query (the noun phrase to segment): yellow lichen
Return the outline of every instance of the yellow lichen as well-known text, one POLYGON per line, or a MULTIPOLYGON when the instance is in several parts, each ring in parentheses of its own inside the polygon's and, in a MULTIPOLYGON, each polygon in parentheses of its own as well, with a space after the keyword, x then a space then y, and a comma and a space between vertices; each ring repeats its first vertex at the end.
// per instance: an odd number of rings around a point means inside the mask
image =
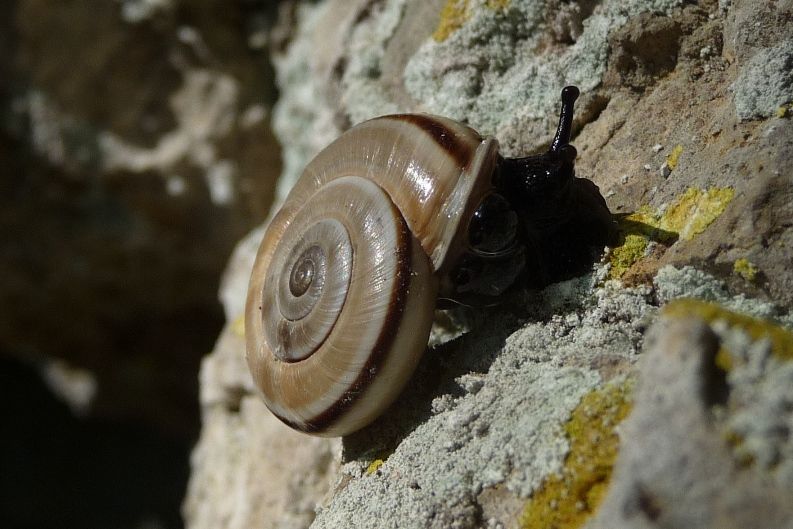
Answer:
POLYGON ((745 258, 739 258, 734 262, 733 271, 748 281, 754 281, 756 277, 758 270, 754 264, 749 261, 745 258))
POLYGON ((690 188, 671 205, 662 216, 659 223, 661 229, 678 233, 680 238, 684 240, 691 240, 695 236, 701 233, 715 220, 722 214, 734 197, 734 188, 718 188, 714 187, 705 190, 690 188))
POLYGON ((243 314, 234 320, 231 324, 231 329, 234 334, 240 337, 245 337, 245 318, 243 314))
POLYGON ((734 197, 735 191, 731 188, 715 188, 704 189, 689 188, 681 195, 663 212, 655 212, 647 206, 643 206, 636 211, 619 220, 623 244, 613 250, 610 256, 611 268, 609 274, 610 278, 615 279, 619 278, 637 261, 642 257, 650 241, 669 243, 677 239, 690 240, 702 232, 721 215, 734 197))
POLYGON ((512 0, 486 0, 486 7, 492 10, 506 10, 509 6, 512 0))
POLYGON ((560 475, 550 476, 526 504, 520 520, 523 529, 571 529, 581 527, 602 501, 607 489, 618 450, 619 438, 614 429, 630 412, 633 382, 629 380, 610 384, 595 390, 584 396, 564 428, 571 446, 560 475))
POLYGON ((433 35, 433 39, 438 42, 443 42, 453 33, 462 27, 470 17, 470 13, 469 0, 447 0, 441 11, 438 25, 433 35))
POLYGON ((679 162, 679 158, 683 151, 683 146, 678 143, 672 150, 666 159, 666 163, 667 167, 671 170, 675 169, 679 162))
POLYGON ((609 271, 610 277, 615 279, 620 277, 637 261, 643 256, 650 240, 646 235, 638 234, 626 234, 622 245, 614 249, 610 257, 611 267, 609 271))
POLYGON ((777 117, 782 118, 789 117, 793 111, 793 103, 789 103, 778 107, 776 113, 777 117))
POLYGON ((368 466, 365 472, 368 475, 374 474, 384 463, 384 460, 380 459, 374 459, 368 466))
POLYGON ((616 279, 620 277, 637 261, 643 257, 650 241, 670 243, 677 237, 676 233, 662 231, 659 226, 661 216, 655 213, 647 206, 642 206, 636 211, 624 217, 619 220, 619 229, 624 243, 612 250, 609 260, 611 265, 609 272, 609 278, 616 279))
MULTIPOLYGON (((754 341, 769 340, 772 353, 781 360, 793 360, 793 333, 771 322, 730 311, 716 304, 694 299, 685 298, 672 301, 664 307, 663 313, 674 317, 685 318, 696 316, 710 323, 721 321, 726 323, 729 327, 741 330, 745 333, 754 341)), ((728 371, 733 365, 733 358, 719 360, 719 356, 717 355, 717 363, 728 371)))
POLYGON ((720 369, 725 372, 729 372, 734 366, 734 362, 732 356, 726 348, 720 347, 715 357, 714 362, 716 366, 720 369))
MULTIPOLYGON (((432 36, 436 42, 443 42, 452 34, 463 26, 471 17, 473 10, 470 0, 447 0, 440 12, 440 20, 432 36)), ((489 9, 496 11, 505 11, 509 6, 512 0, 486 0, 484 6, 489 9)))

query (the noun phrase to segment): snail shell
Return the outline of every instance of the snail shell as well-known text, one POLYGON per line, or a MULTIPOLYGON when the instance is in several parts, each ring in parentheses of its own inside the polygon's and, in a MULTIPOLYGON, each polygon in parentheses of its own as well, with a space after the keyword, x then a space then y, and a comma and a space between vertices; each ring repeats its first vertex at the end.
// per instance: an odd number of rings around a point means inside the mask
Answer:
POLYGON ((324 436, 346 435, 370 423, 399 395, 426 347, 441 273, 463 252, 468 220, 489 188, 499 152, 495 139, 484 139, 469 127, 442 117, 414 114, 387 116, 367 121, 347 131, 311 161, 268 227, 255 260, 248 293, 245 324, 248 366, 268 408, 281 420, 297 430, 324 436))

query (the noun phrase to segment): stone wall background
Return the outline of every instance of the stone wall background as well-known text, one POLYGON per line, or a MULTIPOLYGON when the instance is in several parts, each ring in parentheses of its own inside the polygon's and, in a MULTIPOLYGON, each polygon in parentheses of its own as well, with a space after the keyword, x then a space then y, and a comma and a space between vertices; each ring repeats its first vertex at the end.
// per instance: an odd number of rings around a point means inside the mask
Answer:
POLYGON ((622 225, 622 239, 587 276, 508 300, 502 307, 469 316, 470 332, 457 338, 440 326, 408 389, 384 415, 367 428, 343 439, 322 440, 295 433, 273 419, 256 395, 244 363, 243 304, 249 272, 262 231, 258 229, 239 243, 220 287, 228 323, 201 369, 202 435, 192 459, 192 474, 183 512, 189 528, 262 527, 524 528, 789 527, 791 482, 791 298, 793 243, 791 100, 792 2, 640 0, 625 1, 485 0, 329 0, 296 3, 285 20, 293 37, 273 55, 280 96, 274 111, 274 130, 283 144, 284 168, 277 195, 282 199, 308 159, 348 127, 366 118, 397 111, 427 111, 451 116, 497 138, 508 156, 544 149, 554 130, 560 87, 574 83, 583 89, 576 111, 577 174, 595 181, 622 225))
POLYGON ((793 281, 793 131, 793 2, 737 0, 235 0, 10 1, 0 4, 0 379, 5 432, 0 445, 0 519, 5 527, 339 527, 726 527, 735 526, 788 527, 793 474, 793 398, 791 388, 793 281), (508 300, 502 307, 469 316, 470 332, 458 338, 439 327, 410 387, 381 420, 346 439, 316 439, 292 432, 272 418, 256 395, 245 367, 241 317, 249 270, 272 200, 281 201, 309 158, 355 122, 394 111, 427 111, 451 116, 497 138, 507 156, 542 150, 554 130, 559 89, 567 83, 583 89, 576 111, 577 172, 598 184, 621 223, 622 239, 587 276, 508 300))
POLYGON ((269 29, 277 19, 278 4, 270 1, 92 0, 9 0, 0 4, 0 369, 4 433, 0 448, 0 523, 5 527, 180 527, 179 505, 186 485, 188 455, 199 430, 197 373, 201 357, 210 351, 225 318, 217 294, 220 275, 237 240, 262 221, 268 213, 280 167, 280 149, 269 124, 276 91, 269 55, 269 29))

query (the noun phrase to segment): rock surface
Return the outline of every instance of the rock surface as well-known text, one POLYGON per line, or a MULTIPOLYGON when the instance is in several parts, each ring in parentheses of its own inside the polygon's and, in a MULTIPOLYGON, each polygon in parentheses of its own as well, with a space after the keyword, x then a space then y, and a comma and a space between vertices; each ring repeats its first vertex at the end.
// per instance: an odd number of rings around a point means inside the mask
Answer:
POLYGON ((780 433, 789 430, 792 418, 790 410, 793 365, 788 358, 773 358, 769 341, 748 341, 739 329, 722 326, 726 320, 717 319, 717 333, 696 315, 696 310, 684 309, 675 316, 663 318, 648 333, 640 380, 634 399, 633 411, 620 429, 620 451, 609 492, 590 527, 680 527, 790 527, 793 511, 790 501, 790 437, 780 433), (726 372, 718 363, 719 347, 731 347, 725 354, 740 359, 738 365, 726 372))
POLYGON ((284 170, 278 193, 283 197, 309 157, 353 123, 386 112, 419 110, 450 115, 498 138, 506 155, 538 150, 551 139, 559 88, 577 83, 584 92, 577 108, 578 174, 597 182, 620 221, 622 238, 590 275, 508 300, 504 306, 472 315, 471 332, 429 348, 407 390, 380 420, 346 439, 321 440, 295 434, 267 416, 245 371, 241 322, 247 278, 261 230, 241 241, 228 267, 221 293, 229 324, 202 369, 203 433, 193 460, 193 476, 184 511, 188 527, 560 527, 787 527, 791 518, 791 391, 793 256, 793 141, 787 56, 792 37, 793 3, 635 1, 566 2, 533 0, 420 2, 406 0, 356 1, 297 2, 281 21, 295 36, 274 59, 281 95, 275 111, 275 129, 284 146, 284 170))
POLYGON ((202 441, 192 455, 193 474, 184 509, 187 524, 192 527, 216 528, 221 527, 245 529, 264 521, 274 521, 278 527, 289 528, 307 527, 313 521, 317 498, 323 497, 335 479, 339 456, 339 443, 317 438, 311 438, 287 428, 256 400, 250 397, 253 390, 243 357, 244 339, 238 327, 229 326, 222 335, 213 354, 205 359, 201 373, 201 400, 203 422, 202 441), (263 484, 268 490, 267 495, 258 495, 263 484))
POLYGON ((267 25, 259 19, 268 12, 241 3, 160 1, 66 2, 46 0, 13 0, 0 5, 0 286, 0 352, 43 370, 50 384, 78 413, 133 420, 185 437, 197 431, 196 371, 223 322, 217 295, 218 278, 237 239, 265 218, 279 169, 278 148, 267 124, 274 91, 265 48, 248 42, 267 25))

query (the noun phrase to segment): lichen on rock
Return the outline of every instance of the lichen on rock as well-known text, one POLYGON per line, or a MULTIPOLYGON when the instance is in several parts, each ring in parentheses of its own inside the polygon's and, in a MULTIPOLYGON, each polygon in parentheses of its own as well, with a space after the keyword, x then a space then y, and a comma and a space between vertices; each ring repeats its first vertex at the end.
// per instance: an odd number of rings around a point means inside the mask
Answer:
POLYGON ((664 307, 661 318, 648 333, 648 348, 643 358, 633 412, 622 429, 620 453, 609 493, 590 527, 662 527, 671 524, 680 528, 723 527, 728 511, 735 526, 760 525, 764 527, 783 527, 793 514, 788 498, 793 486, 790 437, 772 434, 789 429, 793 415, 786 404, 791 401, 790 385, 793 374, 786 352, 793 334, 773 324, 731 312, 716 304, 681 298, 664 307), (723 361, 726 353, 732 361, 723 361))
POLYGON ((549 477, 533 495, 525 507, 520 519, 520 526, 525 529, 542 529, 547 528, 570 529, 581 527, 598 508, 606 492, 619 448, 619 437, 616 430, 619 424, 629 414, 633 381, 629 379, 609 383, 585 395, 572 413, 570 419, 565 426, 565 431, 570 441, 570 449, 560 473, 549 477))
POLYGON ((609 259, 611 267, 609 274, 612 279, 620 278, 638 261, 643 257, 650 243, 655 241, 669 246, 678 239, 689 241, 702 232, 722 214, 734 197, 734 190, 730 188, 710 188, 706 190, 692 188, 688 188, 683 194, 675 198, 672 204, 662 210, 655 212, 648 206, 642 206, 636 211, 620 218, 619 224, 623 242, 610 252, 609 259))
MULTIPOLYGON (((507 156, 541 149, 550 139, 560 87, 573 82, 583 90, 576 111, 577 174, 597 183, 620 222, 624 241, 589 275, 523 295, 465 318, 467 333, 438 331, 408 388, 384 416, 370 426, 342 440, 327 495, 312 498, 318 509, 312 527, 516 527, 568 514, 567 527, 728 527, 733 508, 752 522, 761 506, 769 506, 768 529, 788 514, 790 443, 782 433, 787 423, 787 364, 773 353, 775 338, 742 330, 729 318, 713 322, 689 305, 683 317, 658 316, 660 306, 684 307, 679 298, 694 298, 752 318, 764 318, 782 331, 792 325, 793 275, 784 261, 792 249, 789 167, 793 167, 791 121, 783 117, 739 122, 728 88, 758 48, 775 46, 784 32, 772 6, 737 0, 730 3, 635 0, 629 2, 487 1, 335 0, 298 4, 294 41, 276 59, 282 93, 274 124, 287 152, 284 191, 312 154, 353 123, 387 112, 428 111, 459 119, 496 138, 507 156), (742 31, 740 21, 758 19, 770 30, 757 34, 742 31)), ((240 245, 222 293, 232 320, 240 315, 246 272, 255 250, 255 236, 240 245)), ((208 376, 219 399, 227 386, 248 397, 246 384, 208 376)), ((250 494, 279 497, 261 484, 250 494)))
POLYGON ((739 119, 744 120, 768 117, 774 115, 778 108, 793 101, 793 40, 787 40, 774 47, 760 50, 743 66, 740 73, 733 86, 735 107, 739 119))

